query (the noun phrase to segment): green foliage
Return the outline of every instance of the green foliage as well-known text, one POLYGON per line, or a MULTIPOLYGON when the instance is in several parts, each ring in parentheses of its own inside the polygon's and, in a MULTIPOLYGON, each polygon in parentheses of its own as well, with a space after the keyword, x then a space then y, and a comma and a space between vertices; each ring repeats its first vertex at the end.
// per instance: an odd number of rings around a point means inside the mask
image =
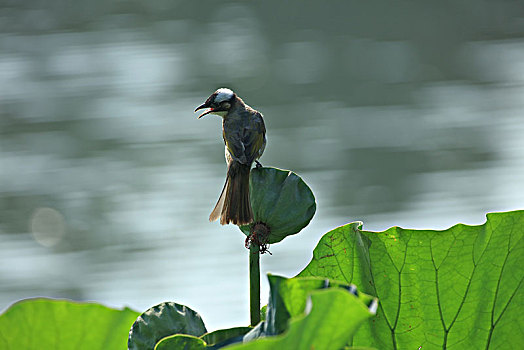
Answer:
POLYGON ((224 346, 231 343, 235 341, 240 341, 246 333, 248 333, 253 327, 236 327, 234 328, 218 330, 204 335, 200 338, 211 346, 220 347, 224 346))
MULTIPOLYGON (((363 320, 372 316, 377 304, 376 299, 357 292, 356 287, 318 278, 299 278, 289 279, 270 275, 271 296, 267 308, 267 320, 259 324, 256 328, 242 327, 220 330, 200 336, 196 335, 183 334, 179 325, 175 327, 169 317, 155 317, 155 323, 151 330, 147 331, 147 327, 141 330, 142 349, 186 349, 190 350, 211 349, 219 349, 232 344, 245 342, 245 345, 234 345, 230 348, 262 349, 279 348, 309 349, 313 346, 317 349, 328 349, 335 343, 338 349, 344 347, 363 320), (158 329, 168 336, 159 337, 158 329), (270 337, 287 331, 282 337, 270 337), (308 299, 312 306, 310 311, 307 306, 308 299)), ((185 317, 177 320, 178 324, 192 319, 185 317)), ((182 308, 178 304, 177 309, 182 308)))
MULTIPOLYGON (((316 205, 314 196, 311 190, 303 180, 297 175, 290 171, 273 168, 268 168, 264 167, 252 169, 250 180, 250 196, 254 217, 254 223, 261 222, 267 225, 270 229, 270 234, 267 243, 271 244, 279 242, 286 237, 297 233, 305 227, 311 220, 316 210, 316 205)), ((241 227, 242 232, 249 236, 253 224, 247 225, 241 227)))
MULTIPOLYGON (((219 330, 209 333, 207 333, 199 337, 181 333, 176 333, 176 328, 172 328, 174 333, 159 340, 148 349, 153 349, 153 345, 155 350, 168 350, 173 349, 198 350, 205 349, 209 350, 214 349, 219 349, 233 343, 241 341, 243 336, 253 328, 249 327, 236 327, 234 328, 219 330)), ((163 320, 166 322, 165 326, 169 326, 169 321, 163 320)))
POLYGON ((199 314, 186 306, 170 302, 164 302, 149 309, 139 316, 133 324, 129 333, 128 346, 129 350, 148 350, 153 349, 156 343, 164 337, 176 334, 185 334, 199 337, 207 332, 204 324, 199 314))
POLYGON ((335 281, 331 281, 327 279, 314 277, 304 278, 296 278, 288 279, 280 276, 268 275, 270 290, 270 294, 266 312, 265 321, 256 326, 253 330, 244 337, 244 341, 249 341, 262 336, 272 336, 281 334, 289 328, 289 320, 303 315, 311 293, 320 289, 333 288, 343 289, 356 297, 368 310, 376 307, 376 299, 362 293, 358 293, 355 285, 348 285, 335 281))
POLYGON ((6 310, 0 317, 0 349, 7 350, 78 349, 125 349, 126 341, 130 326, 139 314, 139 313, 127 308, 121 310, 113 309, 94 303, 85 303, 41 298, 24 300, 16 303, 6 310))
POLYGON ((204 341, 200 338, 193 336, 185 334, 176 334, 164 338, 159 341, 154 348, 154 350, 202 350, 209 349, 204 341))
POLYGON ((363 320, 372 316, 377 303, 376 299, 357 292, 356 287, 318 278, 299 278, 289 279, 270 275, 271 296, 267 308, 267 319, 255 328, 247 327, 240 327, 216 331, 199 336, 202 331, 203 323, 195 312, 178 304, 165 303, 152 308, 138 318, 130 331, 129 349, 218 349, 240 341, 249 342, 244 345, 236 345, 240 348, 255 349, 284 348, 309 349, 313 347, 317 349, 328 349, 336 343, 338 348, 344 347, 363 320), (272 338, 268 343, 268 337, 284 333, 289 328, 285 335, 272 338), (307 306, 308 300, 312 305, 312 309, 308 310, 307 306), (191 329, 194 334, 187 334, 191 329))
POLYGON ((267 310, 267 319, 259 325, 244 337, 244 344, 231 347, 231 349, 317 349, 341 349, 350 341, 352 336, 362 322, 373 315, 377 301, 371 297, 359 294, 354 286, 348 286, 340 283, 318 278, 299 278, 289 279, 269 275, 271 292, 267 310), (308 304, 312 305, 309 310, 308 304))
POLYGON ((194 336, 183 334, 177 334, 166 337, 160 340, 156 345, 154 349, 157 350, 176 350, 180 349, 189 350, 201 350, 208 349, 206 350, 219 349, 235 342, 239 342, 246 333, 252 329, 251 327, 235 327, 235 328, 219 330, 214 332, 208 333, 199 338, 194 336))
POLYGON ((360 229, 361 223, 353 223, 338 228, 324 235, 314 252, 312 261, 298 276, 323 276, 357 284, 363 291, 379 298, 380 306, 377 315, 360 328, 354 338, 353 345, 372 346, 382 349, 481 349, 516 349, 524 345, 524 329, 522 325, 522 306, 524 302, 522 283, 524 276, 524 210, 515 212, 488 214, 486 224, 478 226, 456 225, 444 231, 411 230, 394 227, 382 232, 367 232, 360 229))
POLYGON ((382 232, 361 231, 361 223, 346 224, 325 234, 314 251, 312 262, 295 278, 269 276, 270 296, 263 321, 254 328, 241 327, 207 333, 200 316, 189 308, 173 303, 162 303, 140 315, 131 309, 115 310, 97 304, 45 299, 24 300, 13 305, 0 316, 0 349, 123 349, 130 325, 129 349, 170 349, 207 350, 225 347, 232 349, 364 349, 368 347, 379 349, 519 349, 524 342, 524 332, 520 307, 524 304, 522 285, 524 278, 524 211, 504 213, 488 214, 487 223, 479 226, 456 225, 445 231, 411 230, 394 227, 382 232), (381 300, 376 314, 377 302, 375 296, 381 300), (351 283, 359 286, 359 292, 351 283))

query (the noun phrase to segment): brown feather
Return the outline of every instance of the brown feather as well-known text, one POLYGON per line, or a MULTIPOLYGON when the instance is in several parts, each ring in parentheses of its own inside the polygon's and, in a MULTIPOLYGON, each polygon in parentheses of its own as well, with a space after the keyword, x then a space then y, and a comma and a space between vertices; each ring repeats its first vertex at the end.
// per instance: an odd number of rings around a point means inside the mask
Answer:
POLYGON ((226 182, 221 195, 214 209, 209 217, 210 221, 216 221, 220 215, 220 223, 223 225, 231 223, 238 225, 245 225, 253 222, 253 215, 249 197, 249 189, 250 167, 233 160, 229 164, 226 178, 226 182))

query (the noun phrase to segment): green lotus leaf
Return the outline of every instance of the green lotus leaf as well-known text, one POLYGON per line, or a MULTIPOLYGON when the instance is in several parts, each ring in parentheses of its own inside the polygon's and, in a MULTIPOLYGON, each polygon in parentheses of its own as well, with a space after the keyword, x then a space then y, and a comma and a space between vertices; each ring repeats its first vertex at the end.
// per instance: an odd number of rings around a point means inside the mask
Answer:
POLYGON ((342 349, 350 342, 353 335, 363 321, 373 316, 377 303, 376 299, 359 293, 354 286, 349 286, 342 283, 316 278, 297 278, 289 279, 269 275, 271 292, 267 309, 267 319, 259 325, 244 337, 244 344, 235 345, 227 349, 302 349, 306 350, 313 349, 342 349))
POLYGON ((362 231, 360 222, 344 225, 325 234, 314 251, 312 261, 298 276, 322 276, 357 284, 361 290, 380 299, 380 304, 377 314, 360 328, 349 345, 374 347, 382 349, 518 349, 524 344, 524 334, 522 310, 524 303, 524 211, 488 214, 486 224, 475 226, 459 224, 443 231, 405 229, 393 227, 383 232, 362 231))
POLYGON ((210 349, 207 345, 205 341, 197 337, 185 334, 176 334, 161 339, 154 348, 154 350, 201 350, 210 349))
POLYGON ((244 335, 252 329, 252 327, 234 327, 236 328, 223 329, 208 333, 203 335, 201 339, 205 341, 209 346, 213 346, 217 348, 223 347, 230 344, 237 342, 241 342, 244 335))
POLYGON ((267 305, 265 305, 261 308, 260 313, 261 317, 261 321, 265 321, 266 319, 267 309, 267 305))
POLYGON ((250 180, 250 198, 254 216, 254 223, 240 227, 243 233, 249 236, 253 228, 256 223, 263 223, 269 228, 270 232, 266 243, 271 244, 279 242, 286 237, 297 233, 309 224, 316 210, 316 205, 314 196, 311 190, 303 180, 293 172, 269 167, 252 168, 250 180))
POLYGON ((129 350, 148 350, 153 349, 156 343, 168 336, 178 334, 185 334, 199 337, 207 332, 204 324, 199 314, 186 306, 170 302, 164 302, 149 309, 139 316, 133 324, 129 333, 128 346, 129 350))
POLYGON ((125 349, 127 335, 130 326, 140 313, 127 308, 120 310, 107 307, 99 304, 40 298, 19 301, 7 309, 0 317, 0 349, 11 350, 16 350, 20 349, 29 350, 53 349, 57 350, 74 349, 102 349, 106 350, 117 349, 125 349))
POLYGON ((362 321, 372 316, 376 310, 377 304, 376 298, 358 292, 355 286, 322 278, 295 278, 289 279, 269 274, 270 294, 267 310, 266 320, 260 323, 244 337, 244 345, 237 347, 240 349, 262 349, 311 349, 341 349, 350 341, 351 337, 362 321), (315 312, 310 311, 307 305, 312 303, 315 312), (324 291, 341 291, 325 294, 324 291), (331 347, 334 343, 338 347, 331 347))

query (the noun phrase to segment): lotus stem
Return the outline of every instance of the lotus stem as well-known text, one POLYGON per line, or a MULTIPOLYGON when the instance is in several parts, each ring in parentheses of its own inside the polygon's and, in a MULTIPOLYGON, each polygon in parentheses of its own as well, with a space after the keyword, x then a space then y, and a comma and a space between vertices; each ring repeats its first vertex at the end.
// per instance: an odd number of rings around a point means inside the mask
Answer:
POLYGON ((250 289, 250 316, 251 326, 256 326, 260 321, 260 246, 253 242, 252 241, 250 245, 249 258, 249 267, 250 289))

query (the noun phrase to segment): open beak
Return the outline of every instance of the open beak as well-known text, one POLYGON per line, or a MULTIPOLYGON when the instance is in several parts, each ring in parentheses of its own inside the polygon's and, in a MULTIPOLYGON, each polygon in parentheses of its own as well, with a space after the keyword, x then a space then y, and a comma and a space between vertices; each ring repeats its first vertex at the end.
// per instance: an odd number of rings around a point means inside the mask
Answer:
MULTIPOLYGON (((199 119, 204 116, 212 112, 215 109, 211 108, 210 109, 199 115, 198 118, 199 119)), ((207 103, 205 103, 199 106, 195 109, 195 112, 199 110, 204 108, 208 108, 208 107, 207 103)))

